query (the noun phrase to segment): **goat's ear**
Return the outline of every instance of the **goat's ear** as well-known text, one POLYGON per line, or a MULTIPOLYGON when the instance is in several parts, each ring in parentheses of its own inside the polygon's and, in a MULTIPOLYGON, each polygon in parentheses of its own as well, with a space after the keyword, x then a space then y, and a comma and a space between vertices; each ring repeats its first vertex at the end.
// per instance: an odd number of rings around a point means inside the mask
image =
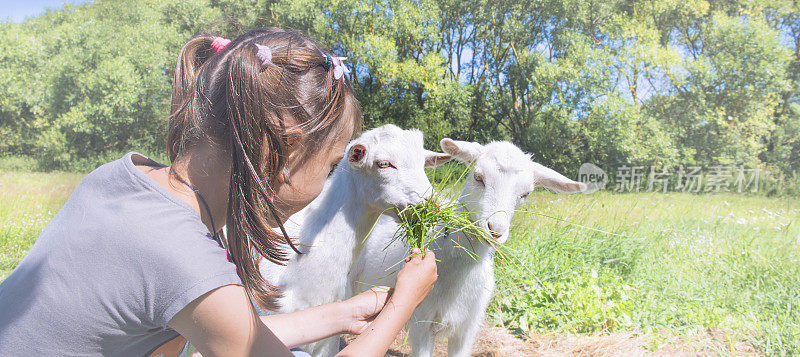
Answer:
POLYGON ((425 167, 430 168, 435 167, 450 161, 453 157, 449 154, 435 152, 433 151, 425 150, 425 167))
POLYGON ((356 166, 362 166, 366 162, 367 150, 365 146, 361 144, 355 144, 349 148, 347 153, 348 161, 351 165, 356 166))
POLYGON ((477 143, 473 142, 453 140, 449 138, 445 138, 441 140, 440 145, 442 149, 445 153, 450 154, 455 159, 461 162, 467 163, 473 161, 479 156, 483 149, 483 146, 477 143))
POLYGON ((533 163, 534 171, 534 183, 535 187, 544 187, 560 193, 571 193, 582 192, 586 190, 587 186, 585 183, 577 182, 570 179, 553 170, 535 162, 533 163))

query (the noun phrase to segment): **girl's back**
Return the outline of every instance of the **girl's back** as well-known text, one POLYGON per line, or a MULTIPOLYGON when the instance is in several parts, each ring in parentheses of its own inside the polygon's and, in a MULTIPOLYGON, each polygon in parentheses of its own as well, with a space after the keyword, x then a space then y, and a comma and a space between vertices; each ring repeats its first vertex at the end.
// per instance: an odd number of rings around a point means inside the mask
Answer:
POLYGON ((167 325, 173 315, 197 297, 218 286, 241 283, 234 265, 226 260, 225 251, 207 236, 209 231, 191 207, 167 191, 134 166, 134 162, 150 166, 158 164, 135 153, 129 153, 119 160, 103 165, 86 176, 51 222, 47 225, 28 254, 0 286, 0 356, 29 355, 31 351, 38 351, 40 355, 86 354, 107 356, 148 354, 157 346, 177 336, 167 325))

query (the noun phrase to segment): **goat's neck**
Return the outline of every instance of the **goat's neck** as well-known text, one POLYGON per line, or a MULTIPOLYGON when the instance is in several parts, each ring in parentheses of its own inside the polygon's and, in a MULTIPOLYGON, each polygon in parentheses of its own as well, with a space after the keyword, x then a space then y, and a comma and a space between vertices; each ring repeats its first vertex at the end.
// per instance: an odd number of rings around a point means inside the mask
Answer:
POLYGON ((362 193, 352 188, 358 187, 353 176, 344 172, 337 172, 325 188, 319 204, 313 208, 312 216, 322 221, 314 222, 313 226, 324 227, 336 230, 337 240, 344 244, 353 244, 360 243, 369 232, 381 213, 365 205, 362 193), (340 229, 345 226, 350 229, 340 229))
POLYGON ((349 195, 347 203, 340 206, 340 214, 346 219, 349 226, 354 228, 354 236, 357 241, 356 243, 361 243, 370 232, 380 216, 382 212, 365 203, 375 199, 370 197, 365 197, 365 194, 359 190, 353 190, 354 187, 359 187, 360 185, 357 179, 350 175, 343 175, 342 186, 337 188, 341 192, 345 192, 356 193, 349 195))

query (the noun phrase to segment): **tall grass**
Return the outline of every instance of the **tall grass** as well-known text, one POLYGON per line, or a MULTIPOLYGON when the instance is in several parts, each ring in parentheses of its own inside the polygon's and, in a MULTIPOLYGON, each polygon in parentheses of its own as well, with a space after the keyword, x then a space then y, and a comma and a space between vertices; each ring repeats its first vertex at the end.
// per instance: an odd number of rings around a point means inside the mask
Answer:
MULTIPOLYGON (((622 194, 560 195, 536 191, 515 216, 504 256, 498 256, 496 264, 497 289, 489 310, 489 320, 512 329, 527 332, 668 331, 672 334, 690 333, 703 328, 719 328, 730 332, 737 339, 750 341, 768 354, 800 354, 800 202, 794 199, 736 195, 646 194, 622 194)), ((4 279, 29 249, 41 229, 62 205, 82 176, 78 174, 0 172, 0 280, 4 279)), ((436 182, 447 174, 443 168, 431 174, 436 182)))
POLYGON ((82 174, 60 173, 53 174, 0 171, 0 281, 4 280, 30 248, 41 230, 49 221, 63 204, 83 176, 82 174))
POLYGON ((750 341, 767 353, 800 354, 800 204, 796 200, 730 195, 649 194, 626 194, 558 195, 538 191, 515 217, 511 237, 507 245, 527 268, 521 270, 517 260, 497 259, 498 288, 489 313, 492 320, 513 329, 537 331, 590 332, 601 330, 656 330, 664 328, 674 332, 695 331, 699 328, 719 328, 732 331, 736 338, 750 341), (621 234, 613 235, 578 227, 568 221, 621 234), (550 219, 536 212, 564 220, 550 219))

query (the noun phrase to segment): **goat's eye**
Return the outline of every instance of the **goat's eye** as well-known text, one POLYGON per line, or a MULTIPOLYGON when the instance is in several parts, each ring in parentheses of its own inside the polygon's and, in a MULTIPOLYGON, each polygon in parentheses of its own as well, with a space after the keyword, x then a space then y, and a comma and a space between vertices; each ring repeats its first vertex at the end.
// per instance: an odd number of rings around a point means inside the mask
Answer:
POLYGON ((388 161, 384 160, 380 160, 375 163, 377 167, 382 169, 391 167, 395 167, 388 161))
POLYGON ((484 182, 483 176, 477 173, 474 173, 473 176, 475 181, 476 181, 483 184, 484 182))

